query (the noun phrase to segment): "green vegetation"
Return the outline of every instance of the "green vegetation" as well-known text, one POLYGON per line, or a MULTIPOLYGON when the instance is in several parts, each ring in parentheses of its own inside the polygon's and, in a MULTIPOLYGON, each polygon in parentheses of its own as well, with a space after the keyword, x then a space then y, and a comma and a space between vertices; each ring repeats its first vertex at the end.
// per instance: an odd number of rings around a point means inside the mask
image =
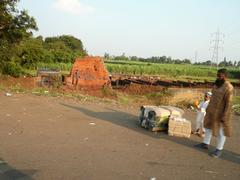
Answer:
POLYGON ((16 75, 18 76, 20 75, 19 71, 22 69, 18 67, 18 63, 16 59, 16 47, 23 39, 28 38, 32 35, 32 30, 37 30, 37 26, 35 21, 33 17, 32 16, 31 18, 25 10, 21 11, 20 11, 16 8, 17 6, 17 2, 20 0, 1 0, 0 7, 0 70, 4 73, 12 75, 14 75, 14 70, 15 68, 17 72, 16 75))
POLYGON ((171 93, 168 89, 164 89, 160 92, 151 93, 146 95, 145 95, 147 99, 151 100, 155 105, 161 105, 166 104, 164 105, 168 104, 170 99, 174 96, 172 92, 171 93))
POLYGON ((235 112, 240 115, 240 96, 235 96, 234 99, 233 105, 234 103, 233 107, 235 112))
MULTIPOLYGON (((215 67, 203 66, 187 64, 163 64, 151 63, 141 62, 137 61, 105 60, 105 65, 110 74, 115 74, 134 75, 159 76, 166 79, 170 80, 172 79, 177 80, 181 80, 186 81, 191 80, 204 82, 205 81, 214 81, 216 77, 217 68, 215 67)), ((72 63, 48 63, 40 62, 35 65, 39 68, 47 68, 61 70, 63 74, 68 74, 72 67, 72 63)), ((235 82, 239 81, 240 77, 240 69, 231 67, 228 68, 230 75, 231 81, 235 82)), ((28 69, 24 68, 25 74, 30 74, 34 76, 36 72, 34 68, 28 69)))
POLYGON ((17 4, 20 0, 1 0, 0 7, 0 73, 18 77, 26 73, 26 69, 36 69, 39 63, 47 63, 45 64, 54 63, 71 63, 78 57, 82 57, 87 55, 87 53, 83 46, 82 41, 72 36, 65 35, 57 37, 48 37, 44 39, 40 36, 36 38, 32 36, 33 32, 38 29, 36 22, 34 18, 28 15, 27 10, 19 11, 17 8, 17 4))
POLYGON ((114 91, 110 88, 106 86, 103 86, 101 90, 101 92, 104 98, 105 97, 110 97, 114 98, 115 97, 116 99, 117 95, 115 91, 114 91))
POLYGON ((45 67, 52 68, 51 65, 58 69, 69 69, 75 58, 85 56, 87 52, 83 48, 82 42, 74 37, 70 36, 64 36, 43 39, 39 37, 35 38, 31 37, 23 39, 22 41, 15 46, 15 50, 14 54, 1 70, 3 74, 8 74, 12 76, 18 77, 27 72, 24 70, 35 70, 38 68, 45 67))
MULTIPOLYGON (((192 62, 188 59, 182 59, 184 60, 178 59, 172 59, 172 57, 160 56, 154 56, 149 58, 145 58, 134 56, 127 57, 124 53, 122 55, 118 56, 113 56, 107 53, 105 53, 104 58, 106 59, 118 61, 118 60, 122 61, 131 61, 146 62, 150 63, 169 64, 192 64, 192 62)), ((227 61, 226 56, 223 61, 218 64, 219 67, 240 67, 240 61, 237 62, 236 59, 234 62, 230 61, 227 61)), ((217 64, 210 61, 210 60, 206 60, 208 61, 194 63, 194 65, 212 66, 217 67, 217 64)))
MULTIPOLYGON (((180 79, 178 78, 183 77, 191 79, 198 79, 207 80, 207 81, 215 79, 216 75, 217 69, 216 67, 203 66, 187 64, 162 64, 152 63, 133 61, 110 60, 106 60, 105 63, 108 70, 111 73, 127 74, 132 75, 164 75, 171 78, 175 78, 180 79)), ((233 79, 239 79, 240 77, 240 69, 236 68, 228 68, 229 70, 230 78, 233 79)))

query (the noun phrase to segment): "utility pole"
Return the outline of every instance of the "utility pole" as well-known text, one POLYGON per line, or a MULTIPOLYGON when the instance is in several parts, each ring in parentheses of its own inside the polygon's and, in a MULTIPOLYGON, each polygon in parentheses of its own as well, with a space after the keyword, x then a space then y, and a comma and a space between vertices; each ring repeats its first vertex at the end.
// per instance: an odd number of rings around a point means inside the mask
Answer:
POLYGON ((211 48, 213 49, 212 60, 212 64, 214 63, 218 64, 217 65, 218 68, 219 60, 219 50, 223 48, 219 46, 223 44, 224 44, 223 37, 224 39, 224 34, 220 32, 219 28, 218 31, 212 34, 212 36, 213 40, 211 40, 211 44, 213 44, 213 46, 211 48))

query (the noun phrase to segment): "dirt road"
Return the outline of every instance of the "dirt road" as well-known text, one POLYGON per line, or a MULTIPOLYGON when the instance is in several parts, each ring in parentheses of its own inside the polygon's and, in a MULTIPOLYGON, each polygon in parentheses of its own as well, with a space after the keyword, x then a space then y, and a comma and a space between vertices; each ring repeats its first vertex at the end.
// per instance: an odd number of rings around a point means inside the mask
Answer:
MULTIPOLYGON (((240 132, 240 117, 234 117, 234 136, 227 141, 226 148, 222 159, 214 159, 209 156, 207 151, 199 151, 192 146, 202 140, 196 136, 189 139, 171 138, 164 134, 154 134, 139 128, 136 124, 138 111, 138 107, 123 107, 113 104, 83 102, 60 98, 44 97, 40 97, 28 95, 14 95, 11 97, 6 97, 1 92, 0 100, 0 179, 21 179, 56 180, 150 180, 151 178, 172 180, 177 179, 240 179, 240 148, 239 144, 240 132)), ((194 120, 194 113, 189 112, 185 115, 189 120, 194 120)))

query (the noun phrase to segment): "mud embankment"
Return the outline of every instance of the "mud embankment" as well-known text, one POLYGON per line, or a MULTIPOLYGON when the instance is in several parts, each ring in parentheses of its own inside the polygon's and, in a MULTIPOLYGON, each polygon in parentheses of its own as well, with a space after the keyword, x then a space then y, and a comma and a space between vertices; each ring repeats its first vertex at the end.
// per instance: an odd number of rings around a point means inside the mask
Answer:
MULTIPOLYGON (((168 88, 178 88, 176 87, 183 88, 210 88, 213 86, 213 82, 206 82, 208 81, 202 82, 189 81, 169 80, 165 80, 158 77, 154 77, 134 76, 129 76, 121 75, 123 76, 116 75, 118 76, 113 76, 111 77, 112 85, 115 88, 119 88, 123 87, 128 86, 131 84, 136 84, 146 86, 156 86, 168 88)), ((231 83, 237 88, 240 88, 240 80, 238 83, 234 82, 231 83)))

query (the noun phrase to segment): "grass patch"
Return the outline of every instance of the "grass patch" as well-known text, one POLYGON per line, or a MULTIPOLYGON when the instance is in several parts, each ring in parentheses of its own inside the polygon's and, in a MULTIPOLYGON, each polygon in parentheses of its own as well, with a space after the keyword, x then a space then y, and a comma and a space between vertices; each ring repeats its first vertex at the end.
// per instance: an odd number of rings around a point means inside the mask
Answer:
POLYGON ((234 106, 233 104, 234 113, 235 111, 239 116, 240 114, 240 96, 235 96, 233 102, 234 106))
POLYGON ((193 106, 193 103, 186 100, 184 100, 177 102, 175 105, 175 106, 180 108, 183 109, 190 108, 190 106, 193 106))
POLYGON ((130 105, 128 104, 132 102, 132 98, 131 98, 126 95, 119 95, 118 98, 118 102, 121 104, 126 105, 130 105))
POLYGON ((105 86, 103 86, 101 90, 102 95, 105 97, 113 97, 117 98, 117 94, 112 88, 105 86))
POLYGON ((49 94, 49 90, 45 88, 35 88, 32 90, 32 94, 39 96, 48 96, 49 94))
POLYGON ((17 85, 13 85, 10 87, 10 91, 16 93, 25 93, 28 91, 19 84, 15 84, 17 85))
POLYGON ((164 89, 163 91, 155 93, 150 93, 144 96, 149 100, 151 101, 156 105, 168 105, 169 103, 171 98, 173 97, 173 93, 168 90, 169 89, 164 89))
POLYGON ((0 85, 0 91, 4 91, 5 89, 5 88, 1 83, 0 85))

